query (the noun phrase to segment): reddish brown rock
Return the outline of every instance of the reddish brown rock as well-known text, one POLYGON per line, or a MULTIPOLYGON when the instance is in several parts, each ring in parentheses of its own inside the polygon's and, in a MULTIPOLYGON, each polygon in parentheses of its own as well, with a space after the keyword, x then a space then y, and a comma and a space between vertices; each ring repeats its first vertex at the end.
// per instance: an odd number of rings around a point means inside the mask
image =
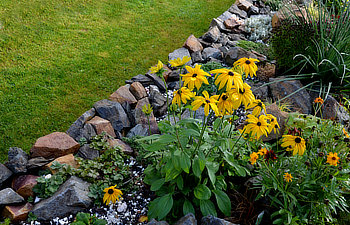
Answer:
POLYGON ((119 139, 117 139, 111 138, 106 141, 109 143, 110 147, 114 148, 116 147, 120 147, 120 148, 125 154, 129 154, 129 155, 133 154, 133 149, 127 144, 121 140, 119 139))
POLYGON ((224 21, 224 24, 227 29, 231 29, 231 30, 235 28, 237 28, 245 23, 244 22, 244 21, 240 19, 236 16, 235 15, 231 17, 224 21))
POLYGON ((97 134, 102 134, 100 133, 105 132, 113 137, 116 137, 115 131, 114 130, 110 122, 110 121, 107 120, 97 116, 95 116, 95 117, 87 122, 87 124, 91 124, 95 129, 97 134))
POLYGON ((12 184, 12 188, 20 195, 24 198, 26 199, 31 196, 34 197, 33 187, 37 184, 37 183, 36 179, 40 176, 30 175, 23 175, 13 179, 12 184))
POLYGON ((190 35, 184 44, 183 47, 187 48, 190 52, 195 52, 204 50, 203 49, 203 47, 196 37, 193 35, 191 35, 191 37, 190 35))
POLYGON ((117 89, 114 93, 109 96, 109 100, 117 102, 121 104, 125 102, 127 102, 131 105, 135 105, 137 102, 137 101, 133 94, 129 91, 129 86, 127 85, 125 85, 117 89))
POLYGON ((29 203, 25 203, 27 204, 16 206, 7 206, 3 209, 2 214, 2 216, 6 218, 10 218, 13 223, 17 223, 21 221, 25 221, 27 219, 28 215, 29 212, 33 209, 33 205, 29 203))
POLYGON ((137 82, 133 82, 130 86, 129 91, 130 89, 130 92, 134 95, 137 100, 139 100, 145 97, 147 97, 147 93, 144 87, 141 83, 137 82))
POLYGON ((78 143, 71 137, 67 134, 62 132, 55 132, 48 135, 39 138, 34 145, 30 151, 31 151, 31 157, 33 158, 37 157, 52 158, 52 159, 73 153, 76 153, 80 147, 79 143, 78 143))
POLYGON ((236 0, 235 4, 237 4, 238 8, 247 12, 248 12, 251 6, 252 6, 254 5, 250 2, 246 0, 236 0))
POLYGON ((281 111, 275 102, 273 104, 266 106, 266 108, 267 114, 271 114, 276 117, 277 121, 279 124, 280 128, 278 134, 275 134, 273 130, 269 135, 268 136, 268 137, 263 136, 263 141, 269 141, 277 139, 278 138, 276 137, 281 138, 284 131, 286 122, 289 116, 289 113, 281 111))
POLYGON ((53 163, 53 162, 57 162, 61 164, 64 164, 69 165, 74 168, 78 168, 79 166, 78 162, 76 161, 74 156, 72 155, 74 154, 69 154, 64 156, 63 156, 56 159, 45 166, 45 168, 49 169, 53 174, 56 172, 56 171, 51 168, 51 166, 53 163))
POLYGON ((258 65, 257 76, 259 79, 259 80, 267 82, 270 80, 268 79, 275 77, 276 68, 275 64, 266 63, 265 65, 258 65))
MULTIPOLYGON (((134 111, 134 115, 136 124, 142 124, 147 126, 148 128, 148 121, 147 117, 142 111, 143 106, 149 104, 150 104, 149 100, 147 97, 138 101, 134 111)), ((157 123, 154 116, 153 111, 149 117, 150 121, 151 129, 151 132, 152 134, 159 133, 159 131, 157 123)))

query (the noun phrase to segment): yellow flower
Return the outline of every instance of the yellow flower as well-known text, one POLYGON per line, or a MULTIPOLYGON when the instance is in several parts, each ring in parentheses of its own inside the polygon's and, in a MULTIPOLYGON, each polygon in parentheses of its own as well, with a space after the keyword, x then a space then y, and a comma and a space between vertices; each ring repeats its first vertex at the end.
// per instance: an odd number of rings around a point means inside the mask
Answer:
POLYGON ((209 84, 207 78, 204 76, 211 76, 200 68, 202 66, 197 64, 194 68, 187 66, 185 67, 188 72, 187 74, 181 74, 182 78, 183 76, 184 85, 188 87, 188 88, 192 90, 195 87, 199 90, 203 82, 206 84, 209 84))
POLYGON ((255 152, 254 152, 250 154, 250 158, 249 161, 250 161, 252 165, 254 165, 259 157, 259 155, 255 152))
POLYGON ((243 69, 246 76, 256 76, 256 72, 258 69, 255 63, 255 62, 259 62, 259 60, 252 58, 242 58, 238 60, 233 64, 234 68, 235 66, 239 66, 243 69))
POLYGON ((120 199, 121 195, 123 195, 122 191, 116 188, 117 185, 113 186, 110 187, 104 189, 105 195, 104 193, 103 201, 106 205, 110 204, 111 200, 114 205, 116 201, 119 201, 119 197, 120 199))
POLYGON ((250 115, 246 116, 249 118, 246 120, 249 124, 245 126, 245 133, 251 133, 251 135, 256 137, 256 139, 258 139, 263 135, 267 136, 268 134, 268 128, 267 117, 264 115, 260 115, 259 117, 255 117, 255 116, 250 114, 250 115))
POLYGON ((274 116, 270 114, 268 114, 266 115, 270 123, 269 124, 269 132, 270 134, 273 130, 275 134, 278 134, 279 132, 280 127, 277 121, 277 118, 274 116))
POLYGON ((248 84, 244 83, 243 84, 243 88, 241 89, 234 88, 227 93, 231 94, 229 95, 232 96, 233 104, 234 109, 238 109, 239 106, 243 103, 246 108, 247 108, 247 106, 255 100, 255 98, 251 90, 251 88, 248 84))
POLYGON ((217 105, 219 112, 223 115, 231 115, 233 112, 233 104, 232 100, 227 93, 223 93, 220 97, 217 105))
POLYGON ((173 59, 175 60, 170 60, 169 62, 172 67, 177 67, 185 65, 185 64, 191 60, 191 57, 185 56, 181 59, 182 58, 173 59))
POLYGON ((317 97, 314 101, 314 103, 320 103, 321 105, 325 102, 324 101, 321 97, 317 97))
POLYGON ((142 111, 146 116, 147 116, 151 115, 153 111, 153 109, 150 104, 145 104, 144 106, 143 104, 142 111))
POLYGON ((269 151, 265 148, 263 148, 259 150, 258 153, 260 156, 263 156, 269 151))
POLYGON ((284 172, 284 178, 286 182, 291 182, 293 177, 292 176, 291 174, 286 172, 285 174, 284 172))
POLYGON ((214 111, 216 115, 219 115, 219 112, 216 104, 219 102, 217 101, 218 95, 211 96, 209 99, 209 95, 207 91, 204 91, 202 92, 203 96, 196 96, 194 101, 192 103, 193 108, 191 109, 194 111, 198 110, 198 108, 204 104, 204 108, 205 116, 208 116, 210 107, 213 111, 214 111))
POLYGON ((163 67, 163 63, 162 62, 158 60, 158 64, 156 66, 152 67, 149 69, 151 72, 151 73, 155 73, 154 74, 161 70, 163 67))
POLYGON ((233 71, 232 69, 228 69, 222 68, 224 69, 218 69, 210 71, 210 73, 216 74, 215 79, 215 85, 219 85, 218 89, 220 90, 221 89, 226 85, 226 91, 227 91, 231 90, 234 85, 235 88, 242 89, 243 89, 243 83, 241 74, 238 73, 233 71))
POLYGON ((191 100, 189 99, 194 98, 196 93, 192 92, 186 87, 182 87, 182 88, 174 92, 174 96, 172 102, 172 104, 176 104, 180 106, 181 106, 181 102, 185 104, 187 103, 187 100, 191 100))
POLYGON ((283 147, 287 147, 287 151, 293 151, 293 155, 295 155, 298 153, 300 156, 303 155, 306 148, 305 141, 304 139, 298 136, 288 135, 283 135, 282 138, 282 142, 284 142, 280 145, 283 147))
POLYGON ((338 154, 336 153, 329 152, 327 157, 327 161, 326 162, 333 166, 337 166, 337 164, 340 158, 336 155, 338 154))
POLYGON ((263 108, 265 113, 266 113, 266 108, 264 104, 260 99, 257 99, 255 100, 251 103, 248 105, 247 109, 254 108, 253 112, 252 113, 255 117, 259 116, 263 108))
POLYGON ((343 128, 343 132, 346 137, 346 138, 350 138, 349 134, 348 133, 345 129, 346 128, 343 128))

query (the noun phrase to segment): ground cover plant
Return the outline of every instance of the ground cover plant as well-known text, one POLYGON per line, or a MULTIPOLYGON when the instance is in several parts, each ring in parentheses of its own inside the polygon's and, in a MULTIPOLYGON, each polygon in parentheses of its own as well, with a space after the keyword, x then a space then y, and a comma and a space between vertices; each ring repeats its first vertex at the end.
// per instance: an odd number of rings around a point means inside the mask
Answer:
POLYGON ((65 131, 81 114, 92 106, 94 102, 106 98, 123 84, 125 80, 145 71, 154 60, 154 53, 163 60, 170 52, 182 45, 184 40, 192 33, 198 37, 206 31, 211 19, 222 13, 222 10, 230 7, 232 0, 195 0, 191 1, 179 0, 167 0, 163 1, 147 0, 134 0, 102 1, 98 0, 70 1, 66 0, 20 1, 0 0, 0 143, 0 161, 4 162, 9 146, 20 146, 27 151, 31 148, 36 139, 54 131, 65 131))

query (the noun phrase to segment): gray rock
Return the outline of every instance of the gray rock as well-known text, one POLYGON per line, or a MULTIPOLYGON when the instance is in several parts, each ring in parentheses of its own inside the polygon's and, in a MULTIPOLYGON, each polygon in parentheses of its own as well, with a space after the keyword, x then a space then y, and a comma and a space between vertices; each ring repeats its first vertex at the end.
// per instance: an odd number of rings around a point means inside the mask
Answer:
POLYGON ((88 110, 75 121, 66 132, 67 134, 77 141, 82 137, 81 132, 81 130, 86 122, 92 118, 94 117, 96 112, 94 108, 88 110))
POLYGON ((153 219, 148 223, 146 224, 149 225, 170 225, 165 221, 160 221, 158 222, 157 220, 153 219))
POLYGON ((248 40, 243 36, 245 35, 237 34, 229 34, 228 37, 228 38, 233 41, 248 40))
POLYGON ((222 20, 218 18, 214 18, 214 20, 213 18, 210 24, 210 28, 213 27, 218 27, 221 32, 229 33, 231 31, 225 27, 223 20, 222 20))
POLYGON ((232 223, 222 219, 220 219, 216 217, 209 215, 210 216, 206 216, 201 219, 201 225, 236 225, 232 223))
POLYGON ((99 157, 99 151, 92 148, 91 149, 89 144, 83 144, 85 145, 81 146, 76 156, 79 157, 84 158, 82 159, 87 159, 91 160, 99 157))
POLYGON ((309 93, 304 89, 301 89, 303 86, 299 80, 283 80, 286 78, 282 77, 278 77, 280 78, 272 78, 271 77, 269 86, 271 91, 272 96, 275 101, 279 100, 291 94, 293 94, 283 101, 290 105, 290 110, 295 111, 297 111, 304 114, 311 114, 312 112, 312 107, 310 103, 311 101, 309 93), (270 83, 273 82, 275 83, 270 83))
POLYGON ((89 189, 90 184, 86 182, 79 178, 73 176, 66 181, 58 190, 54 195, 47 199, 41 201, 35 205, 32 211, 33 214, 36 215, 39 221, 44 220, 49 220, 56 217, 62 217, 79 212, 87 208, 92 204, 92 200, 88 197, 89 189))
POLYGON ((223 54, 225 55, 229 50, 230 49, 226 46, 222 46, 218 48, 222 53, 223 54))
MULTIPOLYGON (((200 107, 198 110, 193 112, 192 110, 187 109, 182 113, 181 118, 182 119, 189 118, 193 118, 203 120, 204 116, 205 118, 204 107, 200 107), (191 115, 192 113, 192 117, 191 115)), ((170 122, 173 126, 175 123, 174 124, 174 119, 171 115, 170 120, 170 122)), ((178 117, 176 117, 176 121, 178 122, 178 117)))
POLYGON ((227 53, 224 58, 224 62, 228 65, 232 65, 233 63, 239 59, 244 57, 251 58, 256 58, 258 57, 254 54, 240 47, 231 47, 227 53))
POLYGON ((183 218, 179 218, 181 219, 173 225, 197 225, 197 221, 195 217, 192 213, 190 213, 188 214, 187 215, 182 217, 183 218))
POLYGON ((129 138, 136 136, 148 136, 149 134, 149 130, 147 126, 142 124, 138 124, 130 130, 126 136, 129 138))
POLYGON ((208 32, 207 32, 203 35, 202 39, 207 42, 212 43, 217 41, 221 34, 221 33, 218 27, 216 26, 212 27, 211 27, 208 32))
POLYGON ((229 38, 226 34, 222 34, 222 36, 221 34, 217 42, 221 44, 223 46, 227 45, 228 40, 229 42, 229 38))
POLYGON ((6 163, 6 167, 11 170, 14 174, 22 173, 26 173, 27 172, 27 168, 26 168, 28 161, 29 157, 27 153, 25 152, 20 148, 15 147, 11 147, 9 150, 8 155, 8 162, 6 163))
MULTIPOLYGON (((181 58, 181 59, 185 56, 186 56, 190 57, 190 53, 188 49, 184 47, 177 49, 173 51, 173 52, 168 55, 168 59, 169 61, 172 60, 179 58, 181 58)), ((191 66, 192 64, 192 60, 190 60, 190 61, 186 63, 186 65, 191 66)))
POLYGON ((198 39, 200 43, 201 43, 204 48, 211 47, 212 43, 211 43, 204 41, 201 37, 199 38, 198 39))
POLYGON ((191 56, 193 63, 200 63, 204 61, 204 59, 203 59, 201 51, 196 51, 198 52, 193 52, 191 55, 191 56))
POLYGON ((149 78, 142 74, 138 74, 140 75, 135 76, 129 80, 126 80, 125 83, 128 84, 132 84, 133 82, 137 82, 141 83, 144 87, 148 86, 153 83, 152 79, 149 78))
POLYGON ((149 99, 151 104, 153 108, 154 115, 157 117, 159 117, 165 114, 167 110, 166 97, 165 97, 161 94, 157 88, 151 87, 154 85, 151 85, 150 88, 150 95, 149 99))
POLYGON ((0 191, 0 206, 10 205, 22 203, 24 202, 24 198, 18 194, 12 189, 11 188, 7 188, 0 191))
POLYGON ((11 170, 10 170, 4 165, 0 163, 0 188, 4 182, 10 177, 11 177, 13 173, 12 172, 11 170))
POLYGON ((253 93, 256 98, 262 100, 262 101, 266 101, 270 99, 268 85, 264 86, 261 86, 265 83, 261 82, 246 81, 247 84, 251 86, 251 89, 253 93))
POLYGON ((168 85, 169 90, 177 90, 181 87, 180 86, 178 81, 173 81, 175 82, 169 82, 168 85))
POLYGON ((80 134, 77 137, 78 141, 79 141, 83 138, 85 138, 89 143, 92 137, 97 135, 96 131, 93 125, 91 124, 84 124, 83 128, 80 130, 80 134))
POLYGON ((148 127, 150 122, 151 127, 151 133, 154 134, 159 133, 158 125, 154 116, 154 114, 153 112, 147 117, 143 111, 143 107, 149 105, 150 103, 148 98, 147 97, 138 101, 134 111, 134 115, 136 124, 143 124, 147 127, 148 127))
POLYGON ((129 128, 130 126, 130 122, 127 115, 124 110, 120 103, 111 101, 105 99, 99 101, 94 104, 94 107, 100 117, 110 121, 115 131, 120 131, 124 128, 129 128))
POLYGON ((322 114, 324 119, 329 119, 334 118, 339 122, 343 124, 348 124, 350 120, 350 118, 349 114, 344 108, 344 107, 339 104, 338 101, 331 96, 328 96, 326 100, 324 102, 324 106, 322 109, 322 114))
POLYGON ((223 14, 218 17, 218 19, 221 19, 219 20, 224 21, 234 16, 233 15, 231 12, 227 11, 226 10, 223 14))
POLYGON ((259 8, 253 5, 253 7, 252 5, 248 11, 248 16, 250 17, 252 15, 258 15, 259 13, 259 8))
POLYGON ((239 9, 237 5, 235 4, 233 4, 228 10, 230 13, 235 14, 242 18, 242 19, 246 19, 248 15, 246 14, 248 13, 243 10, 239 9))
POLYGON ((220 50, 216 48, 209 47, 204 49, 202 54, 204 59, 204 60, 208 60, 209 58, 222 59, 222 54, 220 50))
POLYGON ((156 75, 154 74, 148 74, 147 72, 146 76, 152 79, 153 83, 154 84, 158 87, 161 92, 165 92, 166 90, 166 86, 164 85, 166 85, 162 79, 156 75))
MULTIPOLYGON (((178 81, 179 81, 180 75, 180 70, 175 70, 171 72, 170 72, 167 79, 167 82, 178 81)), ((183 69, 182 72, 184 72, 183 69)), ((192 58, 192 53, 191 56, 192 58)), ((193 61, 193 58, 192 59, 193 61)))
POLYGON ((30 170, 34 169, 39 168, 47 164, 53 160, 54 159, 47 159, 43 157, 35 157, 37 158, 33 158, 29 159, 29 160, 27 164, 27 169, 30 170))

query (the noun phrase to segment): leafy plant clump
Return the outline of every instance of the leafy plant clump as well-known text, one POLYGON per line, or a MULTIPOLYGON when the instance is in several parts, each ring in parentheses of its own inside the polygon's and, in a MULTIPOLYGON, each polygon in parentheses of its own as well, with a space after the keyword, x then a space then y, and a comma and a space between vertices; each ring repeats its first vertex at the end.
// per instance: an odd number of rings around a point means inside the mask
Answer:
POLYGON ((79 212, 76 216, 76 218, 74 222, 70 224, 75 225, 103 225, 107 224, 107 221, 102 219, 98 219, 96 216, 92 215, 88 214, 90 213, 85 213, 79 212))
POLYGON ((253 50, 259 53, 264 55, 269 59, 274 59, 272 50, 270 46, 265 44, 251 41, 240 40, 237 44, 238 47, 241 47, 249 51, 251 51, 253 50))

